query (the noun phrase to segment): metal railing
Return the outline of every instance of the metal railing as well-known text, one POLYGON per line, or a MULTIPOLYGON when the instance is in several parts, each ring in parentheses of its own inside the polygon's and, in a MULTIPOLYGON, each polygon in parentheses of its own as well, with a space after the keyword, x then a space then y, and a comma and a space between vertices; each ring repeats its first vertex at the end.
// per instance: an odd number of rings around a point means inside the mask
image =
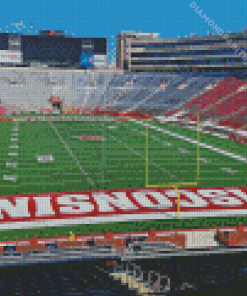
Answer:
POLYGON ((144 273, 145 271, 141 269, 141 267, 134 263, 128 262, 122 262, 119 264, 114 266, 114 274, 121 273, 119 274, 124 273, 128 275, 139 284, 142 284, 142 287, 149 289, 153 293, 162 293, 169 292, 170 290, 170 278, 164 275, 161 275, 159 272, 155 271, 148 271, 146 281, 144 278, 144 273))

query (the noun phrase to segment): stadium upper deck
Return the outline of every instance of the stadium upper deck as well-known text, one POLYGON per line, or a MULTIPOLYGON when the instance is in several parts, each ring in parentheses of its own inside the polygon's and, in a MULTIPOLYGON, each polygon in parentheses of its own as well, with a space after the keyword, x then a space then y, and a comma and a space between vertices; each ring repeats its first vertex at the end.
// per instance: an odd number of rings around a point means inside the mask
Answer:
POLYGON ((218 31, 216 35, 198 36, 192 33, 190 38, 186 38, 160 39, 158 33, 124 33, 118 34, 118 40, 117 45, 118 49, 117 66, 126 70, 134 72, 170 72, 174 71, 181 72, 189 72, 193 71, 200 72, 220 72, 231 71, 233 76, 238 72, 246 72, 246 62, 247 58, 246 51, 247 38, 246 29, 239 33, 229 33, 221 36, 218 31))

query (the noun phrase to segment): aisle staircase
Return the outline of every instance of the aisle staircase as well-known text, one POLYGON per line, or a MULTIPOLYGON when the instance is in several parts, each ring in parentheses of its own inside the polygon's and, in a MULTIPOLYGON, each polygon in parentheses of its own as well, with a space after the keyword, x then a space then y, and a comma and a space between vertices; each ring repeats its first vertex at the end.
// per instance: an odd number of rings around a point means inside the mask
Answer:
POLYGON ((121 265, 116 265, 113 272, 109 274, 115 279, 113 280, 119 281, 123 284, 128 286, 129 289, 136 290, 137 294, 143 296, 160 295, 164 295, 164 293, 170 291, 170 283, 169 279, 165 277, 158 273, 155 273, 156 280, 151 276, 154 272, 150 271, 147 275, 147 278, 144 279, 144 272, 141 267, 129 262, 123 263, 122 261, 121 265), (166 280, 167 283, 164 288, 162 285, 162 280, 166 280))

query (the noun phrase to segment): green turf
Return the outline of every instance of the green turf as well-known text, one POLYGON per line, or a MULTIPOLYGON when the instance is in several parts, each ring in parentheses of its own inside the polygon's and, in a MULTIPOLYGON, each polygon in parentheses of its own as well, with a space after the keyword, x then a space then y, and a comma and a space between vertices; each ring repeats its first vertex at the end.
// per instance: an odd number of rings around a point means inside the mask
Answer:
MULTIPOLYGON (((244 157, 247 157, 247 147, 245 143, 239 143, 235 141, 230 141, 229 139, 225 138, 220 138, 217 136, 211 134, 205 133, 200 132, 200 141, 206 143, 213 145, 224 150, 228 150, 229 152, 237 154, 244 157)), ((155 122, 150 122, 150 123, 160 127, 162 128, 165 127, 167 131, 168 130, 172 131, 173 132, 179 133, 183 135, 194 140, 197 140, 197 131, 194 131, 189 128, 183 127, 182 129, 181 127, 170 124, 166 124, 155 122)))
POLYGON ((105 224, 89 225, 73 225, 64 227, 49 227, 45 228, 25 229, 18 229, 14 230, 0 231, 0 241, 15 239, 26 239, 30 238, 34 236, 42 237, 59 236, 67 236, 71 230, 75 235, 83 235, 104 233, 111 232, 118 233, 136 231, 147 231, 151 229, 161 230, 180 229, 194 229, 219 227, 228 226, 235 226, 239 224, 247 224, 247 216, 242 216, 240 217, 218 217, 202 218, 158 220, 147 220, 128 222, 109 223, 105 224))
MULTIPOLYGON (((102 117, 87 116, 88 121, 22 121, 18 122, 18 142, 11 141, 11 134, 16 122, 0 122, 1 129, 0 138, 0 195, 41 193, 50 192, 74 192, 90 190, 125 189, 145 187, 145 156, 146 130, 144 125, 135 122, 119 121, 104 121, 102 117), (102 142, 80 141, 73 137, 82 135, 99 136, 107 140, 102 142), (38 163, 37 155, 53 155, 55 161, 51 163, 38 163), (16 175, 18 178, 16 182, 4 180, 3 175, 16 175), (18 144, 18 156, 7 155, 10 152, 15 152, 9 146, 18 144), (7 167, 6 162, 18 162, 18 166, 14 168, 7 167), (110 130, 109 126, 118 126, 110 130)), ((149 162, 149 184, 158 185, 181 182, 193 182, 196 176, 197 166, 197 145, 149 128, 148 138, 149 162)), ((246 218, 215 218, 149 221, 76 226, 41 229, 10 231, 1 231, 1 238, 8 237, 29 237, 35 234, 44 235, 62 235, 71 228, 82 233, 99 233, 107 230, 116 231, 146 230, 152 228, 186 228, 233 225, 240 223, 246 223, 246 218)), ((208 149, 200 147, 200 158, 205 160, 200 162, 200 180, 198 187, 247 186, 247 172, 246 163, 208 149), (230 173, 221 169, 232 169, 230 173)), ((247 158, 246 145, 215 137, 211 135, 200 133, 200 142, 234 153, 247 158)), ((167 131, 172 131, 192 139, 197 140, 197 133, 188 129, 150 122, 148 123, 161 127, 167 131)))
MULTIPOLYGON (((88 120, 78 122, 68 121, 56 122, 40 121, 28 122, 24 121, 18 123, 18 156, 7 155, 13 150, 8 147, 17 143, 10 141, 12 127, 16 124, 12 122, 1 122, 1 129, 5 131, 0 135, 1 144, 0 151, 0 191, 2 195, 11 194, 28 194, 40 192, 57 192, 114 189, 145 187, 145 126, 132 122, 92 121, 88 120), (100 136, 107 140, 101 142, 81 141, 72 137, 81 135, 100 136), (38 163, 37 155, 52 155, 56 160, 52 163, 38 163), (16 182, 3 180, 3 175, 16 175, 18 178, 16 182), (18 162, 18 168, 6 168, 6 162, 18 162), (110 129, 109 126, 117 126, 117 129, 110 129), (57 132, 52 129, 53 124, 57 132)), ((197 145, 149 128, 148 146, 149 158, 148 174, 149 178, 149 184, 158 185, 182 182, 194 182, 196 178, 197 166, 197 145)), ((200 147, 200 156, 200 178, 199 187, 208 186, 247 186, 247 170, 244 162, 205 148, 200 147)), ((220 139, 207 134, 200 133, 200 141, 216 148, 220 148, 243 157, 247 156, 245 144, 231 142, 226 139, 220 139)), ((167 131, 171 130, 189 138, 196 139, 196 132, 176 127, 157 124, 167 131)))

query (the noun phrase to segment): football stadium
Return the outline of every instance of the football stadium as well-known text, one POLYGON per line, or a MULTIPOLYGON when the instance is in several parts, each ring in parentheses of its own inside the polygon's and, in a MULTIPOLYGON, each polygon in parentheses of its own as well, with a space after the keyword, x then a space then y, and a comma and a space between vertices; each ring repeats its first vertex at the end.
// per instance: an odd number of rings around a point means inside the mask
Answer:
MULTIPOLYGON (((131 227, 131 219, 124 220, 124 214, 133 211, 161 211, 168 207, 175 209, 189 206, 188 199, 201 194, 194 190, 219 189, 214 192, 206 194, 200 202, 194 202, 194 207, 212 206, 212 202, 207 203, 207 198, 221 199, 216 206, 236 207, 237 223, 243 219, 237 210, 245 210, 246 194, 240 187, 245 187, 247 179, 246 164, 247 159, 246 140, 247 80, 243 78, 229 77, 210 77, 199 75, 148 73, 127 73, 119 70, 97 71, 14 69, 1 69, 1 131, 1 176, 0 183, 2 196, 22 196, 32 200, 37 196, 64 196, 64 201, 71 194, 80 193, 89 194, 90 202, 84 203, 85 207, 83 214, 117 211, 121 212, 120 218, 98 217, 98 222, 109 229, 131 227), (169 189, 171 201, 156 194, 169 189), (120 222, 118 227, 107 220, 120 222), (155 192, 156 196, 150 197, 148 193, 155 192), (178 195, 182 198, 178 205, 178 195), (146 192, 146 199, 141 196, 146 192)), ((133 215, 135 222, 142 228, 152 228, 148 223, 166 223, 169 215, 160 220, 153 213, 148 220, 138 222, 140 217, 133 215)), ((181 227, 184 222, 188 226, 192 222, 177 218, 175 212, 171 216, 181 227)), ((205 223, 205 215, 199 223, 217 224, 216 217, 210 217, 205 223)), ((89 231, 82 218, 79 223, 84 233, 89 231)), ((230 221, 235 225, 231 217, 224 220, 224 212, 218 213, 221 221, 230 221)), ((95 223, 94 231, 102 227, 95 223)), ((7 213, 5 219, 11 219, 7 213)), ((60 226, 57 230, 62 235, 60 226)), ((29 233, 26 228, 25 237, 29 233)))
MULTIPOLYGON (((240 275, 232 274, 231 282, 242 287, 246 270, 243 248, 229 257, 226 253, 232 251, 223 247, 220 252, 214 238, 217 228, 233 231, 237 224, 246 224, 247 198, 246 184, 247 180, 247 111, 247 78, 228 75, 171 73, 133 73, 114 69, 102 70, 75 70, 20 68, 0 68, 1 114, 1 174, 0 178, 1 202, 1 266, 15 266, 15 272, 8 268, 2 270, 4 278, 9 277, 16 284, 11 288, 6 287, 5 280, 1 284, 2 291, 21 294, 20 286, 31 295, 37 295, 37 291, 43 295, 128 295, 153 295, 159 293, 187 291, 191 293, 201 287, 208 292, 212 285, 225 285, 224 279, 210 280, 207 275, 213 274, 212 263, 223 269, 228 277, 235 263, 240 275), (195 259, 205 246, 212 248, 210 268, 197 278, 192 265, 194 259, 204 271, 207 264, 201 256, 195 259), (228 266, 221 266, 226 260, 222 256, 227 256, 228 266), (177 275, 184 265, 183 274, 177 275), (42 284, 43 277, 48 285, 42 284), (198 232, 195 238, 195 228, 198 232)), ((221 239, 227 247, 246 246, 246 238, 221 239)))
POLYGON ((0 51, 0 296, 191 296, 246 295, 247 287, 247 41, 246 15, 247 2, 219 1, 172 1, 63 1, 32 1, 13 1, 1 6, 0 51))

